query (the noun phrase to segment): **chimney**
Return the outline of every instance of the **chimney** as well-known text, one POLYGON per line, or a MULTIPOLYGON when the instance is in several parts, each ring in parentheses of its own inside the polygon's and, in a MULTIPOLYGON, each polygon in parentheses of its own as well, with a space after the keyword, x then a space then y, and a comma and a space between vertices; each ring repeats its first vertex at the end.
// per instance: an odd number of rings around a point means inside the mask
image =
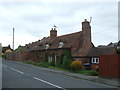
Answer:
POLYGON ((88 41, 86 42, 91 42, 91 28, 89 20, 88 22, 87 19, 85 19, 82 23, 82 33, 84 40, 88 41))
POLYGON ((56 28, 52 28, 50 31, 50 37, 52 38, 57 37, 57 32, 56 28))
POLYGON ((86 18, 82 23, 82 30, 91 30, 90 22, 89 21, 88 22, 86 18))

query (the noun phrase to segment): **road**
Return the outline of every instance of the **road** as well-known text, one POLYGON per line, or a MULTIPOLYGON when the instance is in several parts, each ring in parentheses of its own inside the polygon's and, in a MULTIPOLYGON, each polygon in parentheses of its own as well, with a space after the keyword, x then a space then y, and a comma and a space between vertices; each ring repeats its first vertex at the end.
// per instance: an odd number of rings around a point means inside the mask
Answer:
POLYGON ((6 60, 2 60, 2 88, 59 88, 65 90, 63 89, 70 88, 115 88, 115 87, 103 84, 90 81, 80 79, 68 76, 58 73, 51 72, 46 70, 43 68, 35 66, 29 65, 22 63, 21 63, 14 61, 6 60))

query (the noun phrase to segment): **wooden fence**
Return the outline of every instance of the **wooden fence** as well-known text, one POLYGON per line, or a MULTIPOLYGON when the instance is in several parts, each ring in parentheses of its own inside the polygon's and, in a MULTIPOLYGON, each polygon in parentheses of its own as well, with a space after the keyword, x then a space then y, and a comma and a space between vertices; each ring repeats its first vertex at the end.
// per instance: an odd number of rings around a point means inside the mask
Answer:
POLYGON ((107 77, 120 78, 120 55, 102 55, 100 56, 99 69, 99 76, 103 77, 107 77))
POLYGON ((17 61, 26 60, 27 58, 27 54, 29 53, 23 52, 8 52, 10 53, 6 53, 6 59, 11 60, 17 61))

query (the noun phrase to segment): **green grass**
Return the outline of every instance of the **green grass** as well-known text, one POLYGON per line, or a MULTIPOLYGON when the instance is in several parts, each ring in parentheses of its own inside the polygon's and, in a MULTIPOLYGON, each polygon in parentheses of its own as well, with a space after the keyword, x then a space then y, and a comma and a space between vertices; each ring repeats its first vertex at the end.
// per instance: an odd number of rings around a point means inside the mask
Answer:
POLYGON ((97 71, 89 70, 83 70, 78 72, 80 73, 80 74, 92 76, 98 76, 98 72, 97 71))
POLYGON ((47 67, 51 65, 50 64, 46 62, 44 63, 40 63, 32 62, 25 60, 23 60, 23 63, 30 64, 37 66, 45 67, 49 68, 47 67))
POLYGON ((30 64, 37 66, 48 68, 57 70, 64 71, 68 72, 81 74, 91 76, 97 76, 98 74, 98 72, 97 71, 87 70, 75 71, 68 69, 66 69, 58 67, 51 66, 51 64, 47 62, 42 63, 44 62, 39 63, 27 61, 28 60, 23 60, 23 63, 30 64))

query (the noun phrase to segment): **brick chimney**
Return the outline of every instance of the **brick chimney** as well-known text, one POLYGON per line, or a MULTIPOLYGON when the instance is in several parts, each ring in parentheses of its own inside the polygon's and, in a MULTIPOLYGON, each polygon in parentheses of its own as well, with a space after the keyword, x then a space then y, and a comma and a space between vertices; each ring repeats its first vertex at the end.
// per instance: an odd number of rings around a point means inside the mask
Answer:
POLYGON ((82 23, 82 34, 84 38, 84 40, 88 41, 86 42, 91 42, 91 28, 89 20, 88 22, 87 19, 85 19, 82 23))
POLYGON ((57 32, 56 28, 52 28, 50 31, 50 37, 52 38, 57 37, 57 32))
POLYGON ((88 22, 86 18, 85 21, 82 22, 82 30, 91 30, 90 22, 89 21, 88 22))

